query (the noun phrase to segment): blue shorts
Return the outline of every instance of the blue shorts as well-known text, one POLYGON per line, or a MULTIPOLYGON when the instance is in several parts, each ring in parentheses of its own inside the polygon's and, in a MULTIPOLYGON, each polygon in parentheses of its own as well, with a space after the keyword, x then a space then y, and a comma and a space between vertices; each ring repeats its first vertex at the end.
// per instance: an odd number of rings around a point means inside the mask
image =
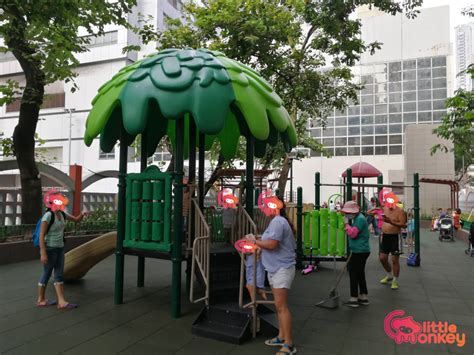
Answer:
MULTIPOLYGON (((264 282, 265 284, 265 273, 263 265, 261 259, 258 259, 257 261, 256 278, 256 282, 257 288, 263 289, 265 287, 264 282)), ((254 275, 253 270, 253 265, 254 257, 253 255, 249 255, 246 260, 246 284, 250 286, 254 286, 253 275, 254 275)))
POLYGON ((48 262, 43 266, 43 272, 40 278, 38 285, 41 286, 46 286, 54 269, 54 284, 63 284, 64 282, 63 278, 64 264, 64 247, 60 248, 52 248, 46 247, 46 253, 48 258, 48 262))

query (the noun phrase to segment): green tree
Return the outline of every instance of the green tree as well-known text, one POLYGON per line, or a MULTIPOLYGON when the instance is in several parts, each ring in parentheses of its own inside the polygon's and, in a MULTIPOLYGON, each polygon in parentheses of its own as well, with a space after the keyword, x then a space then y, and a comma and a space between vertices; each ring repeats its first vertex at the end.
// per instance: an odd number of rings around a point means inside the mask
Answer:
MULTIPOLYGON (((205 47, 223 52, 228 56, 254 68, 271 83, 282 98, 298 130, 299 141, 301 145, 316 151, 322 151, 322 145, 308 135, 307 126, 310 117, 324 127, 327 115, 333 108, 344 109, 349 100, 356 101, 358 85, 352 82, 350 67, 356 63, 362 53, 376 50, 381 44, 377 42, 367 43, 361 40, 361 22, 351 16, 359 5, 369 5, 394 15, 404 10, 407 16, 413 17, 422 0, 406 0, 399 2, 388 0, 208 0, 198 4, 192 3, 184 7, 184 20, 168 20, 168 30, 156 34, 161 48, 205 47)), ((261 166, 280 169, 279 189, 284 192, 289 169, 289 157, 281 146, 269 150, 267 156, 260 161, 261 166)), ((217 170, 226 162, 219 156, 217 170)), ((145 31, 142 37, 150 39, 150 34, 145 31)))
MULTIPOLYGON (((433 132, 439 137, 452 142, 453 147, 449 148, 444 144, 438 144, 432 147, 432 153, 438 151, 442 151, 446 152, 450 151, 454 153, 456 174, 459 181, 465 181, 467 170, 471 164, 474 164, 473 148, 474 142, 474 92, 462 89, 456 91, 454 96, 446 100, 446 106, 449 112, 443 118, 441 123, 433 132)), ((467 73, 471 79, 474 79, 474 64, 467 69, 467 73)))
MULTIPOLYGON (((13 152, 17 160, 21 176, 22 206, 22 223, 35 223, 41 214, 41 184, 40 177, 35 161, 35 135, 39 112, 44 97, 45 85, 58 81, 73 82, 75 75, 74 68, 78 63, 75 54, 87 51, 88 40, 78 35, 80 27, 97 35, 102 35, 106 25, 114 23, 131 28, 126 19, 137 0, 116 0, 112 1, 94 0, 0 0, 0 35, 4 41, 4 45, 0 47, 0 52, 11 52, 19 63, 23 71, 26 81, 25 88, 19 88, 17 83, 8 82, 0 87, 0 92, 4 97, 0 104, 7 103, 16 97, 21 97, 21 103, 18 122, 13 132, 13 152)), ((73 84, 73 91, 77 87, 73 84)))

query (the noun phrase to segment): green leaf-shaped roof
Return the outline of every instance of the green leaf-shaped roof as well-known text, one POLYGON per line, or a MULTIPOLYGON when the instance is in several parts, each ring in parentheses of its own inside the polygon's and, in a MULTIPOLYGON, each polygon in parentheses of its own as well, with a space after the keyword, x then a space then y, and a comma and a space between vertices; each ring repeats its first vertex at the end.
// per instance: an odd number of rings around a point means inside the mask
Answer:
MULTIPOLYGON (((216 138, 220 141, 223 155, 227 158, 234 157, 240 135, 253 135, 257 141, 256 156, 263 156, 267 144, 275 145, 280 138, 288 148, 296 145, 297 141, 295 128, 280 98, 266 81, 250 68, 219 53, 203 49, 167 49, 148 57, 122 69, 109 81, 101 87, 92 102, 92 108, 87 120, 84 141, 88 145, 100 134, 101 148, 106 152, 111 150, 119 138, 122 121, 128 135, 126 143, 130 145, 136 135, 147 132, 148 154, 152 155, 162 137, 168 135, 174 145, 174 124, 169 124, 169 120, 186 119, 186 127, 190 116, 194 120, 199 131, 205 134, 208 148, 216 138)), ((188 142, 186 129, 185 142, 188 142)))

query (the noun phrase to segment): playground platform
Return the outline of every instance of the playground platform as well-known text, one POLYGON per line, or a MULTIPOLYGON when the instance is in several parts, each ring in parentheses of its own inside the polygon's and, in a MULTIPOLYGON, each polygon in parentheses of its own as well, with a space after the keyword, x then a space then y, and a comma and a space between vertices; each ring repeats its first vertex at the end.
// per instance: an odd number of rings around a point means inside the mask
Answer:
MULTIPOLYGON (((113 305, 114 258, 110 257, 90 271, 82 281, 65 286, 69 301, 80 303, 77 310, 60 311, 55 308, 38 308, 34 306, 35 287, 40 270, 39 262, 27 262, 0 266, 0 354, 114 354, 118 353, 131 354, 274 354, 277 349, 264 346, 262 337, 239 346, 196 337, 191 334, 191 325, 203 305, 189 305, 183 297, 183 318, 172 320, 170 313, 171 285, 171 264, 164 260, 147 260, 146 288, 135 288, 137 258, 127 256, 125 266, 124 305, 113 305)), ((440 243, 435 233, 422 229, 421 241, 422 267, 408 268, 403 258, 399 290, 393 291, 387 286, 380 285, 379 280, 384 274, 377 258, 377 240, 371 237, 373 251, 368 261, 367 272, 370 306, 357 309, 348 309, 342 306, 334 311, 313 307, 315 303, 327 296, 334 278, 332 263, 325 263, 319 271, 307 276, 297 275, 290 297, 295 339, 299 354, 411 354, 474 353, 474 283, 472 279, 474 259, 464 255, 465 243, 440 243), (457 325, 459 333, 466 333, 466 344, 462 347, 440 344, 397 344, 384 333, 384 318, 390 312, 398 309, 405 311, 405 316, 413 316, 415 321, 445 321, 457 325)), ((346 274, 339 288, 342 301, 349 296, 348 278, 346 274)), ((47 293, 52 297, 52 288, 47 293)), ((337 263, 337 270, 343 265, 337 263)))

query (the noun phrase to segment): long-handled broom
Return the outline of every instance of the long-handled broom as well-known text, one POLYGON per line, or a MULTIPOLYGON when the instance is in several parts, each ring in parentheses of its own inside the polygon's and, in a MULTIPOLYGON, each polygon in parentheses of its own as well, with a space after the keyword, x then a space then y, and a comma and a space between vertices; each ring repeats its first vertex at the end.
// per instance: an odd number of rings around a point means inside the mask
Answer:
POLYGON ((335 283, 331 289, 329 294, 329 298, 323 300, 319 302, 314 306, 316 306, 329 309, 334 309, 339 307, 339 295, 337 291, 338 284, 339 284, 350 260, 352 255, 351 251, 343 268, 340 272, 336 279, 335 283))

